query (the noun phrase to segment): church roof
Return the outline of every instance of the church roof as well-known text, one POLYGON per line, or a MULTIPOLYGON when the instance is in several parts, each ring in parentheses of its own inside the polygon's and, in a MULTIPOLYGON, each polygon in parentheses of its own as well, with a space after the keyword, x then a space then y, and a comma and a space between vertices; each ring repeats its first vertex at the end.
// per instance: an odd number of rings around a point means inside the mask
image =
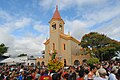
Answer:
POLYGON ((79 41, 73 37, 69 35, 64 34, 60 34, 60 37, 66 40, 71 40, 79 44, 80 44, 80 41, 79 41))
POLYGON ((58 6, 56 6, 56 9, 52 18, 53 19, 61 19, 61 17, 58 10, 58 6))
MULTIPOLYGON (((60 34, 60 37, 66 40, 71 40, 78 44, 80 44, 80 41, 79 41, 73 37, 69 35, 64 34, 60 34)), ((50 39, 49 39, 43 44, 47 45, 50 41, 50 39)))

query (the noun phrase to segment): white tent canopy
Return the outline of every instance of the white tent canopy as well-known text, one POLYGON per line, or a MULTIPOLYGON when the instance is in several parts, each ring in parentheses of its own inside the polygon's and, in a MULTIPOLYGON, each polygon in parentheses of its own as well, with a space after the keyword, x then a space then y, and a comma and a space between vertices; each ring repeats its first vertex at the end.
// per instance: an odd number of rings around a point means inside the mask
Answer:
POLYGON ((0 62, 1 63, 23 63, 25 62, 21 60, 16 58, 8 58, 3 60, 0 62))

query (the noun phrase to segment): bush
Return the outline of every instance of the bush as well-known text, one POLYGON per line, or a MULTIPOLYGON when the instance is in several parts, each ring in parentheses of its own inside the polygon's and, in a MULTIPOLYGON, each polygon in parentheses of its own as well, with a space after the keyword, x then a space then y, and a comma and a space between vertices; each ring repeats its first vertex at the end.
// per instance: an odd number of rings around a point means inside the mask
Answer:
POLYGON ((48 65, 48 69, 51 70, 57 71, 63 67, 63 63, 59 61, 56 57, 57 52, 55 50, 51 55, 50 53, 51 59, 50 61, 49 59, 48 65))
POLYGON ((63 63, 56 59, 52 59, 54 60, 50 60, 48 63, 48 68, 49 70, 53 70, 57 71, 63 67, 63 63))
POLYGON ((87 64, 90 64, 88 65, 99 63, 99 59, 97 58, 89 58, 91 59, 87 60, 87 64))

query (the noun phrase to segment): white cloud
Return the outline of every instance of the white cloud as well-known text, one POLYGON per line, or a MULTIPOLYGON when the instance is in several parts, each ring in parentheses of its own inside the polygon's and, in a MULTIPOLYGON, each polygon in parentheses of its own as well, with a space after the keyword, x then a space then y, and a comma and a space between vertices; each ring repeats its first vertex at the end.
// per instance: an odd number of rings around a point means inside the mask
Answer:
MULTIPOLYGON (((105 5, 108 0, 90 0, 92 1, 84 0, 59 0, 60 2, 55 1, 51 0, 40 0, 40 4, 39 2, 40 8, 41 6, 43 10, 48 10, 51 8, 55 7, 55 6, 57 3, 61 10, 71 9, 76 8, 76 13, 74 17, 78 16, 77 19, 67 20, 65 20, 65 33, 69 31, 71 32, 71 35, 79 40, 80 40, 83 35, 90 32, 91 31, 98 31, 98 32, 107 34, 109 37, 113 38, 118 39, 120 35, 119 33, 120 27, 120 18, 116 18, 115 17, 119 15, 120 13, 120 7, 118 2, 115 6, 105 6, 105 5), (102 8, 97 10, 96 10, 89 8, 90 12, 85 9, 84 7, 88 7, 88 6, 97 7, 102 8), (95 28, 97 29, 93 28, 95 24, 99 25, 99 23, 105 23, 98 27, 95 28), (113 18, 115 18, 111 22, 111 23, 104 22, 104 21, 108 21, 113 18), (84 14, 80 11, 81 7, 86 10, 84 10, 84 14), (82 20, 79 16, 82 15, 82 19, 83 18, 86 20, 82 20)), ((0 24, 0 32, 3 34, 0 34, 0 43, 4 43, 7 44, 8 47, 10 47, 8 53, 12 54, 13 55, 17 55, 22 53, 26 53, 30 55, 38 55, 44 48, 44 42, 46 37, 48 37, 49 33, 49 26, 41 23, 39 23, 33 19, 26 17, 21 16, 18 18, 14 17, 16 16, 11 16, 11 15, 4 11, 0 11, 0 17, 1 19, 7 21, 3 24, 0 24), (19 38, 10 34, 13 32, 17 29, 19 29, 18 30, 27 26, 29 25, 39 32, 40 32, 40 35, 38 36, 34 36, 34 33, 25 31, 27 32, 23 36, 19 38)), ((73 17, 72 15, 71 17, 73 17)), ((68 16, 69 18, 69 15, 68 16)))
POLYGON ((2 10, 0 10, 0 19, 2 19, 6 21, 8 21, 12 20, 12 18, 9 14, 2 10))
POLYGON ((110 7, 104 8, 98 11, 94 11, 90 14, 91 13, 87 13, 84 15, 83 16, 86 20, 91 21, 91 20, 95 22, 96 23, 100 23, 108 20, 113 18, 114 17, 118 16, 120 13, 120 9, 119 11, 120 6, 118 5, 114 7, 110 7), (112 11, 111 12, 111 10, 112 10, 112 11))
POLYGON ((13 55, 17 53, 17 55, 20 54, 25 53, 29 55, 40 55, 41 51, 44 49, 44 45, 43 42, 45 38, 45 37, 41 35, 37 37, 24 37, 20 39, 15 39, 14 45, 13 48, 7 53, 14 53, 10 55, 13 55))
POLYGON ((30 24, 31 20, 30 18, 24 18, 26 17, 22 18, 18 20, 14 23, 15 28, 21 28, 26 26, 30 24))
MULTIPOLYGON (((67 28, 71 28, 67 31, 71 31, 72 35, 79 39, 80 41, 80 39, 83 35, 92 31, 96 31, 101 32, 104 34, 108 35, 110 37, 115 39, 120 40, 119 36, 120 36, 119 32, 120 28, 120 19, 118 18, 120 15, 120 9, 119 11, 120 6, 119 4, 120 2, 115 5, 117 6, 104 7, 104 8, 99 10, 99 11, 94 10, 91 12, 82 14, 82 17, 83 15, 84 20, 80 19, 81 20, 77 20, 75 19, 71 21, 67 20, 65 21, 67 28), (112 20, 113 19, 112 23, 107 23, 112 20)), ((79 13, 82 13, 78 11, 78 15, 77 16, 81 15, 81 14, 79 13)))
POLYGON ((120 41, 120 17, 117 17, 115 18, 108 23, 102 25, 100 28, 99 28, 95 30, 101 33, 103 33, 110 37, 110 38, 115 39, 120 41))
POLYGON ((75 3, 73 0, 61 0, 59 4, 58 4, 61 10, 63 10, 67 8, 73 7, 75 3), (74 3, 74 4, 73 5, 73 3, 74 3))
POLYGON ((91 26, 95 24, 91 22, 83 22, 79 20, 68 21, 68 20, 64 22, 66 22, 65 27, 65 33, 67 34, 68 31, 70 31, 72 36, 78 39, 79 40, 81 40, 82 36, 85 36, 83 35, 87 34, 92 31, 102 33, 113 39, 120 41, 120 36, 119 38, 120 34, 120 17, 116 17, 116 18, 112 20, 108 23, 103 24, 98 28, 94 29, 96 28, 91 29, 89 28, 93 28, 91 26))
POLYGON ((49 32, 49 27, 50 26, 46 25, 39 24, 38 23, 34 25, 33 28, 38 31, 44 34, 46 34, 46 32, 49 32))
POLYGON ((41 51, 45 48, 44 47, 43 41, 45 40, 45 36, 42 34, 41 34, 38 36, 34 36, 34 33, 30 33, 29 35, 27 31, 24 35, 24 36, 18 38, 18 36, 13 36, 11 33, 15 31, 16 29, 18 30, 25 27, 29 25, 33 25, 37 23, 38 22, 31 19, 32 18, 22 17, 18 18, 18 19, 12 16, 5 12, 4 13, 6 14, 1 16, 2 18, 3 16, 6 22, 4 24, 0 24, 0 33, 1 31, 0 38, 0 43, 4 43, 5 45, 9 47, 7 55, 9 55, 16 56, 20 54, 27 53, 29 55, 40 55, 41 51), (12 19, 10 21, 6 19, 9 17, 12 19), (5 16, 8 15, 10 16, 5 16))
POLYGON ((8 46, 9 47, 8 51, 8 55, 17 56, 17 55, 25 53, 29 55, 30 56, 31 55, 35 56, 33 55, 41 55, 41 51, 44 50, 44 44, 43 44, 45 40, 46 37, 43 35, 42 34, 36 37, 31 35, 29 36, 28 34, 28 37, 25 33, 26 36, 24 36, 20 38, 16 37, 17 36, 12 36, 10 33, 6 32, 2 33, 4 34, 0 34, 0 43, 5 43, 7 47, 8 46))
POLYGON ((75 3, 76 4, 79 6, 86 5, 100 5, 108 1, 109 0, 89 0, 91 1, 85 0, 76 0, 74 1, 75 3))
POLYGON ((53 4, 54 4, 56 3, 52 0, 40 0, 39 6, 40 5, 41 6, 43 10, 47 10, 53 6, 53 4))
MULTIPOLYGON (((107 8, 104 8, 99 11, 93 11, 92 13, 88 13, 81 15, 87 20, 77 20, 75 19, 71 21, 67 20, 65 22, 66 24, 65 25, 66 31, 71 31, 71 34, 80 40, 81 37, 85 34, 90 32, 91 31, 96 31, 94 30, 95 28, 92 29, 92 27, 96 27, 93 25, 104 23, 104 24, 108 22, 103 23, 105 22, 103 21, 108 21, 113 18, 119 15, 120 13, 120 9, 119 11, 120 6, 118 5, 116 6, 109 8, 111 7, 107 8)), ((110 33, 112 32, 108 29, 106 29, 106 28, 108 25, 104 25, 104 27, 103 27, 99 30, 103 31, 103 33, 107 34, 106 33, 111 35, 112 38, 113 35, 117 35, 117 36, 113 38, 115 38, 119 37, 118 34, 119 34, 118 31, 119 28, 115 29, 115 25, 117 24, 118 26, 119 22, 119 19, 116 23, 116 21, 113 21, 113 23, 109 25, 110 26, 108 28, 110 27, 115 33, 110 33)), ((118 27, 117 25, 116 27, 118 27)), ((98 30, 100 29, 96 29, 98 30)))
POLYGON ((20 19, 15 19, 14 21, 14 19, 10 21, 6 21, 3 25, 0 25, 1 28, 3 28, 3 30, 7 30, 9 32, 13 31, 17 29, 23 28, 30 24, 31 20, 30 18, 26 18, 24 17, 20 19))
POLYGON ((70 31, 72 36, 75 37, 80 40, 83 35, 88 32, 88 29, 89 25, 88 27, 89 23, 80 21, 81 20, 76 20, 70 21, 68 20, 64 22, 66 23, 65 26, 65 32, 70 31))
POLYGON ((6 28, 1 28, 0 26, 0 43, 4 43, 8 46, 13 46, 11 45, 14 41, 14 40, 13 36, 11 36, 6 28))
POLYGON ((47 1, 49 0, 40 0, 40 7, 41 5, 42 9, 46 9, 47 10, 52 7, 56 7, 54 6, 57 5, 60 7, 60 10, 64 10, 68 8, 70 8, 74 6, 78 6, 79 7, 89 5, 94 6, 98 5, 101 6, 101 4, 102 4, 108 1, 109 0, 89 0, 91 1, 85 0, 59 0, 55 1, 51 0, 47 1))

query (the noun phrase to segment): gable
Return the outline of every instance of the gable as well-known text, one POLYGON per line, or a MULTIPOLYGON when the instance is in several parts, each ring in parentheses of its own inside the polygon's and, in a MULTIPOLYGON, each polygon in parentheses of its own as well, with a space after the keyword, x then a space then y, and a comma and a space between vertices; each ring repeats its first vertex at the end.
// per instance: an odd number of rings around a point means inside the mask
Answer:
POLYGON ((47 45, 50 41, 50 39, 47 39, 45 43, 43 44, 47 45))
POLYGON ((80 44, 80 41, 79 41, 73 37, 69 35, 64 34, 60 34, 60 38, 62 38, 66 40, 71 40, 76 43, 79 44, 80 44))

